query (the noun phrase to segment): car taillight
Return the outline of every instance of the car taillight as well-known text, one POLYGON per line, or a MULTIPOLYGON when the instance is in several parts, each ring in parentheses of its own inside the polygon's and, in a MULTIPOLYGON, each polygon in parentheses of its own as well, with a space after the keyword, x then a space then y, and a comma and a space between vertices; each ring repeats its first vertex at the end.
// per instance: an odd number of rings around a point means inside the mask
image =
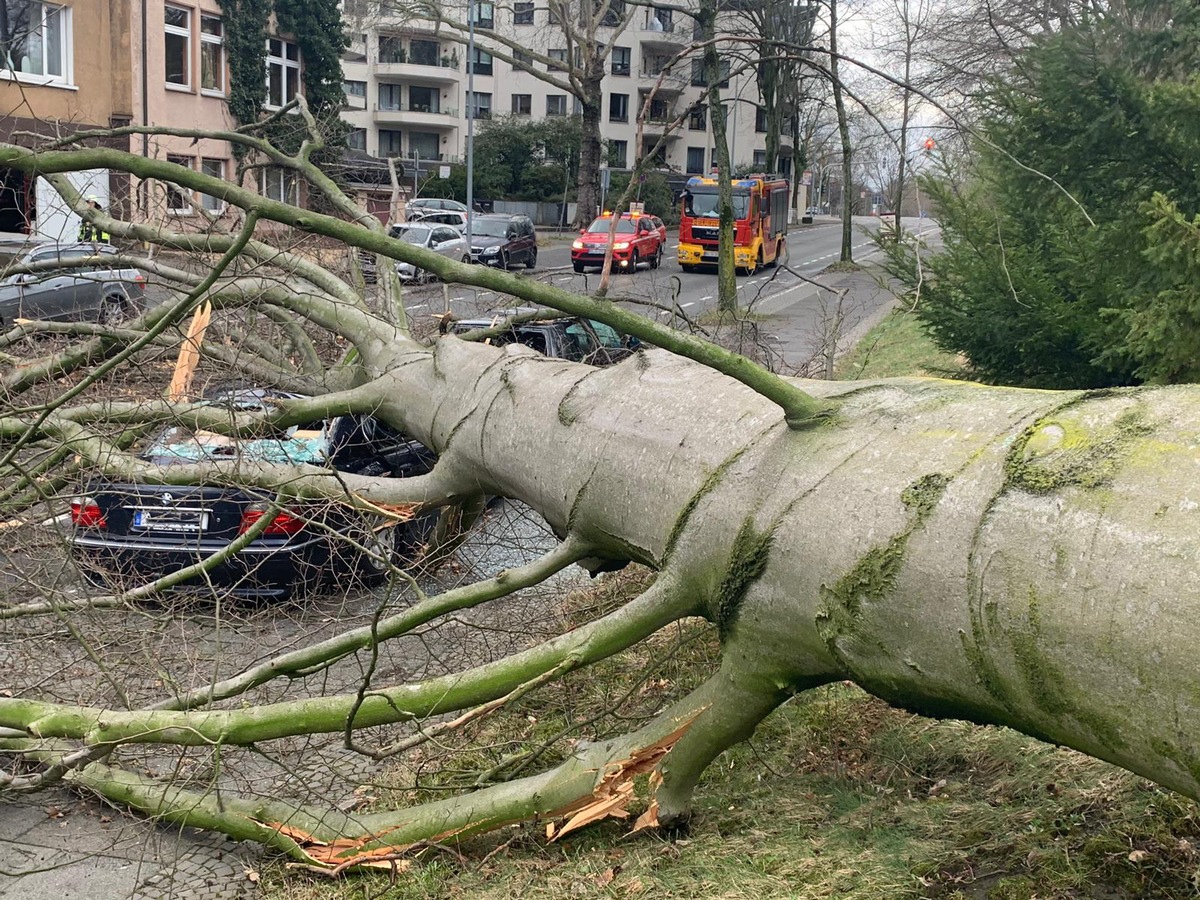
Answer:
POLYGON ((104 515, 100 507, 91 497, 76 497, 71 501, 70 510, 72 523, 77 527, 107 528, 107 523, 104 515))
POLYGON ((147 281, 144 275, 138 274, 134 280, 136 284, 142 285, 146 285, 147 281))
MULTIPOLYGON (((275 515, 271 522, 267 525, 263 533, 265 535, 293 535, 299 533, 305 526, 305 521, 292 513, 285 511, 281 511, 275 515)), ((256 524, 267 512, 264 507, 252 506, 243 512, 239 527, 239 534, 243 534, 256 524)))

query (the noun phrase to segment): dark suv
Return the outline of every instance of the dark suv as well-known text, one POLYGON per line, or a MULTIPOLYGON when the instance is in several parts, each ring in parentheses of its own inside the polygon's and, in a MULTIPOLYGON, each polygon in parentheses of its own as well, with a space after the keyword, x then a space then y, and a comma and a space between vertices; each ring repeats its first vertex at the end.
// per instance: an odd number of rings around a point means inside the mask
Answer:
POLYGON ((537 259, 537 238, 532 220, 526 215, 493 214, 474 214, 471 220, 471 261, 507 269, 511 264, 523 262, 527 268, 535 268, 537 259))

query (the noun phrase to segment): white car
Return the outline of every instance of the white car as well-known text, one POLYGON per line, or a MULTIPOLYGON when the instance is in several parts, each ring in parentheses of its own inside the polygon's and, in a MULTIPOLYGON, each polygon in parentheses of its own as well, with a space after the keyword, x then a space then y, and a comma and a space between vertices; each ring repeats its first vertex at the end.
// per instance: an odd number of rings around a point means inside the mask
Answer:
MULTIPOLYGON (((420 222, 394 224, 389 230, 390 236, 416 246, 431 250, 443 256, 466 263, 470 262, 470 255, 466 241, 462 233, 452 226, 420 222)), ((437 277, 432 273, 405 262, 396 262, 396 271, 402 281, 409 282, 428 283, 437 277)))

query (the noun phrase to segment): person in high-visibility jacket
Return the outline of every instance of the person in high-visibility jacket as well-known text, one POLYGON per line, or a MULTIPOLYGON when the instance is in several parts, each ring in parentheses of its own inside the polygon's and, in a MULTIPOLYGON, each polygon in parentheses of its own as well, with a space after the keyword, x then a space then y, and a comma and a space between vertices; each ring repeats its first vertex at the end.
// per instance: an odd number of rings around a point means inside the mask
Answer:
MULTIPOLYGON (((109 242, 109 235, 100 226, 86 220, 81 220, 78 236, 78 242, 109 242)), ((97 211, 103 211, 96 197, 92 196, 87 199, 88 206, 97 211)))

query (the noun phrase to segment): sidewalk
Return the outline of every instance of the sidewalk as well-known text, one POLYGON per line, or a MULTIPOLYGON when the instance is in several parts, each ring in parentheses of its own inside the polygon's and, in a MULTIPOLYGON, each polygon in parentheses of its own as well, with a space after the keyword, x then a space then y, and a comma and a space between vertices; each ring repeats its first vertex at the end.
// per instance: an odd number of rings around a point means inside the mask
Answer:
POLYGON ((186 898, 190 900, 234 900, 253 896, 253 884, 247 876, 260 852, 257 847, 242 846, 217 836, 165 825, 159 827, 146 819, 106 807, 95 800, 83 799, 60 788, 37 794, 0 799, 0 895, 3 900, 69 900, 186 898))

